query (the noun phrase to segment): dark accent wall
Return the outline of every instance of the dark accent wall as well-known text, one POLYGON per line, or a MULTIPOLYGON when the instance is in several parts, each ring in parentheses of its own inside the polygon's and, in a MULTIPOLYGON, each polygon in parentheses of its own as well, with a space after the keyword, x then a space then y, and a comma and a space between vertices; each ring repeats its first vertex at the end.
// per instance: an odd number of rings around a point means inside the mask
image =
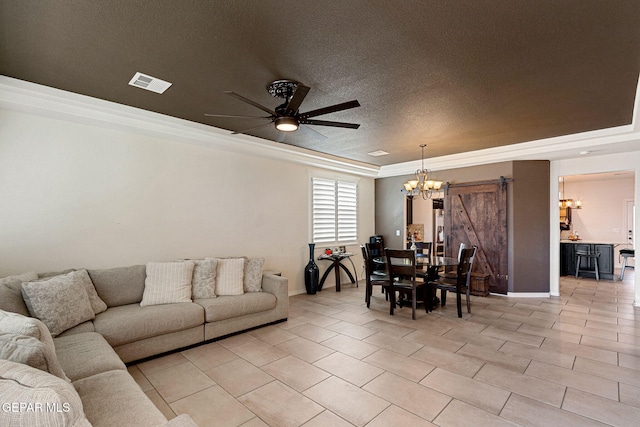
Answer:
POLYGON ((513 161, 513 194, 512 198, 513 214, 512 256, 513 264, 512 268, 514 292, 550 292, 550 256, 549 252, 550 238, 550 207, 549 203, 550 171, 550 163, 546 161, 513 161))
POLYGON ((389 177, 391 178, 375 179, 375 226, 376 234, 382 235, 385 242, 385 246, 395 248, 403 248, 403 233, 405 209, 405 197, 401 190, 403 188, 402 184, 409 178, 405 177, 389 177), (396 236, 396 230, 400 230, 400 236, 396 236))
MULTIPOLYGON (((445 170, 433 172, 433 177, 444 182, 457 183, 491 180, 497 179, 501 176, 513 179, 513 183, 508 183, 507 206, 509 292, 548 292, 550 264, 549 255, 549 185, 550 163, 546 161, 514 161, 478 166, 445 170)), ((414 175, 375 179, 375 224, 376 234, 383 235, 387 247, 401 248, 405 213, 405 197, 401 191, 403 183, 414 175), (395 230, 400 230, 400 236, 395 235, 395 230)))

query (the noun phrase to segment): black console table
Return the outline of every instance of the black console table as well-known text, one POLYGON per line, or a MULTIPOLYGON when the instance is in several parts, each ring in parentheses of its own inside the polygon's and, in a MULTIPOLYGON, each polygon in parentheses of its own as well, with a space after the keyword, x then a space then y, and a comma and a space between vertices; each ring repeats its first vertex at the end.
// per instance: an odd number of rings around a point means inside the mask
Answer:
MULTIPOLYGON (((340 292, 341 290, 340 268, 342 268, 347 274, 352 283, 357 283, 353 276, 349 270, 342 262, 344 259, 349 259, 353 266, 353 261, 350 260, 350 257, 354 254, 345 252, 337 254, 335 253, 330 255, 324 254, 319 257, 318 256, 318 260, 328 260, 333 262, 325 272, 322 277, 318 286, 318 291, 321 291, 324 283, 327 277, 332 270, 336 271, 335 272, 335 278, 336 292, 340 292)), ((354 270, 355 272, 355 265, 354 270)))

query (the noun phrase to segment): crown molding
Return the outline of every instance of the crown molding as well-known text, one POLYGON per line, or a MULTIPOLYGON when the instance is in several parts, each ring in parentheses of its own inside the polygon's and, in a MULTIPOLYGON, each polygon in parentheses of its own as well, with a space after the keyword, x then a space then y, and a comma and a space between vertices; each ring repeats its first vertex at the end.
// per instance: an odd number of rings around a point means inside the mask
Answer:
POLYGON ((49 87, 0 75, 0 108, 34 114, 57 119, 144 134, 231 152, 287 161, 308 166, 373 178, 377 177, 380 167, 325 154, 302 148, 283 144, 247 135, 231 135, 229 131, 165 115, 49 87))

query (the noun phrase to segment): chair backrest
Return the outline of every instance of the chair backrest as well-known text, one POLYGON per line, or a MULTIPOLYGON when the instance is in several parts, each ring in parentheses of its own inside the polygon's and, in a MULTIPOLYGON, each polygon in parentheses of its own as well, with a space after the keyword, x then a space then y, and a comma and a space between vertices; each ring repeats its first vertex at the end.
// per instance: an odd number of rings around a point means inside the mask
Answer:
MULTIPOLYGON (((425 257, 429 258, 431 257, 432 247, 433 246, 432 242, 415 242, 416 250, 416 256, 421 257, 425 257)), ((407 249, 411 249, 412 243, 408 242, 407 245, 407 249)))
POLYGON ((367 243, 366 245, 370 258, 379 257, 385 256, 384 255, 384 247, 382 242, 375 242, 373 243, 367 243))
POLYGON ((458 261, 462 260, 461 259, 462 252, 466 247, 465 243, 460 243, 459 251, 458 256, 458 261))
POLYGON ((368 243, 363 245, 360 245, 362 253, 364 263, 365 267, 366 279, 369 280, 370 276, 372 273, 372 262, 369 255, 367 248, 368 243))
POLYGON ((457 269, 457 286, 460 287, 469 286, 470 283, 471 273, 476 252, 476 246, 472 246, 471 248, 464 248, 461 250, 459 263, 457 269))
POLYGON ((410 279, 415 283, 416 271, 416 257, 413 250, 401 250, 385 248, 385 254, 387 261, 387 269, 390 278, 401 277, 406 279, 410 279))

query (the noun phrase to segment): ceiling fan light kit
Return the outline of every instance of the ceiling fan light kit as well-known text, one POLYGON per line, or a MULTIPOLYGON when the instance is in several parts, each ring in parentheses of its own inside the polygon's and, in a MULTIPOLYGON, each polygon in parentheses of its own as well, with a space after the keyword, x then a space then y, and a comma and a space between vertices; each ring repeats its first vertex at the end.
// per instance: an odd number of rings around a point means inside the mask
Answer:
POLYGON ((275 126, 279 131, 288 132, 296 131, 299 127, 298 123, 296 119, 292 117, 279 117, 275 119, 275 126))
POLYGON ((292 80, 276 80, 267 85, 267 90, 272 96, 284 99, 284 103, 272 109, 231 91, 225 91, 228 95, 232 96, 269 114, 269 116, 238 116, 215 114, 205 114, 205 116, 213 117, 267 119, 271 122, 239 131, 233 131, 234 134, 247 132, 273 123, 276 129, 283 132, 292 132, 298 130, 301 125, 311 125, 358 129, 360 124, 311 119, 314 117, 358 107, 361 105, 355 100, 301 113, 299 111, 300 106, 311 88, 292 80))

